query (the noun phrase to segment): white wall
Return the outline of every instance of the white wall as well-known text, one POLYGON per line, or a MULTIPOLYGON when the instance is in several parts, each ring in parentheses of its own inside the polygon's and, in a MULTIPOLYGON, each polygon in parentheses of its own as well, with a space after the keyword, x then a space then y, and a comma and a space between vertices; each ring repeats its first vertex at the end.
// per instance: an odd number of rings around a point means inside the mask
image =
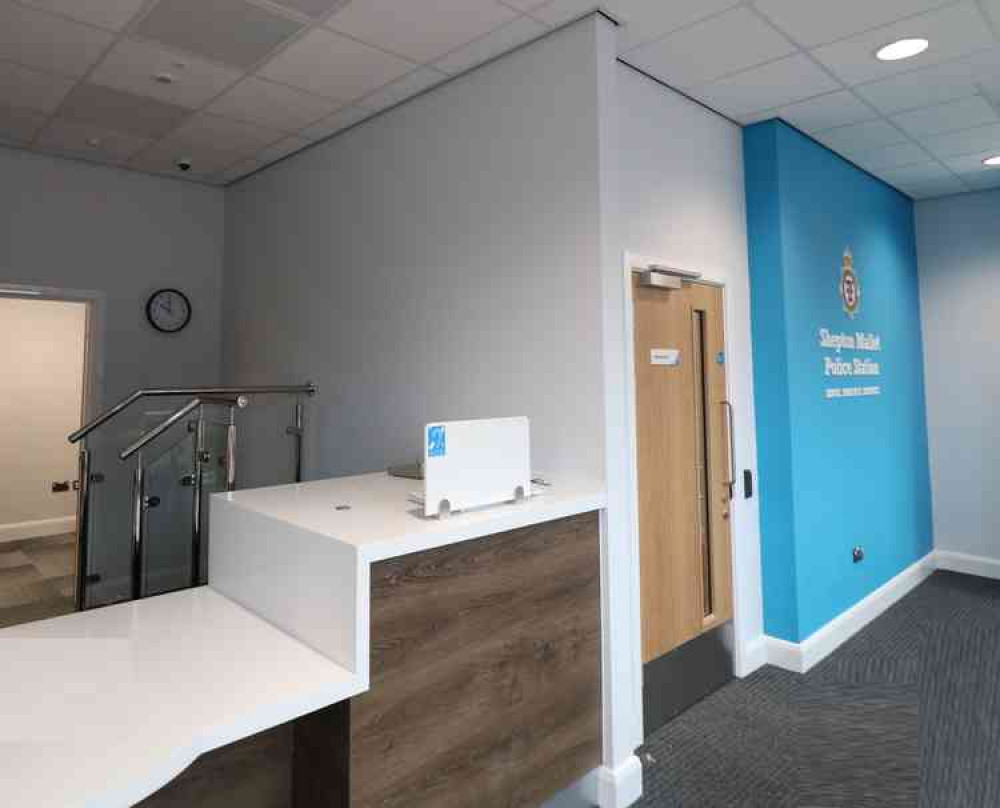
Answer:
POLYGON ((919 201, 916 206, 917 238, 931 468, 935 549, 1000 560, 1000 499, 996 496, 1000 479, 1000 423, 996 403, 1000 398, 1000 376, 995 365, 1000 287, 1000 190, 919 201))
POLYGON ((742 497, 742 469, 750 469, 757 478, 756 436, 753 400, 753 376, 742 132, 739 127, 620 63, 617 72, 617 156, 615 226, 619 248, 617 262, 606 270, 613 275, 609 302, 615 322, 609 329, 609 356, 624 355, 622 252, 626 251, 666 261, 669 265, 700 272, 705 279, 725 284, 728 382, 735 423, 735 464, 740 481, 732 508, 738 645, 748 658, 737 658, 737 669, 746 672, 758 663, 750 655, 758 652, 762 628, 758 499, 742 497))
MULTIPOLYGON (((614 626, 604 642, 612 644, 610 686, 616 711, 610 729, 613 761, 624 770, 630 765, 625 755, 643 741, 638 544, 634 526, 634 477, 628 369, 624 254, 638 253, 703 273, 706 278, 725 284, 730 394, 735 410, 737 468, 756 470, 756 445, 753 408, 748 273, 741 129, 615 60, 613 31, 605 28, 599 77, 601 89, 602 273, 606 472, 609 498, 605 604, 607 624, 614 626)), ((733 510, 739 673, 746 673, 760 663, 762 622, 757 500, 736 499, 733 510)))
MULTIPOLYGON (((85 291, 95 299, 97 337, 102 346, 96 360, 102 375, 91 407, 98 409, 142 386, 218 384, 220 375, 222 261, 224 240, 224 193, 218 189, 0 147, 0 283, 85 291), (193 314, 190 326, 178 335, 159 334, 146 323, 144 309, 148 295, 159 287, 181 288, 191 299, 193 314)), ((94 541, 93 560, 106 579, 125 577, 129 558, 128 471, 113 455, 129 440, 139 420, 132 419, 115 426, 96 442, 95 470, 107 473, 107 482, 95 488, 100 514, 107 514, 94 541)))
MULTIPOLYGON (((308 408, 307 471, 313 478, 369 471, 420 457, 423 424, 432 420, 518 415, 531 417, 534 467, 549 473, 603 474, 598 253, 599 210, 596 71, 592 29, 574 26, 463 76, 232 187, 227 196, 227 316, 225 366, 229 378, 256 382, 313 380, 321 392, 308 408)), ((288 441, 272 426, 271 442, 245 448, 240 471, 243 482, 261 483, 290 457, 288 441)), ((278 424, 287 423, 288 412, 279 410, 278 424)))
POLYGON ((80 425, 82 398, 87 309, 84 303, 0 297, 0 377, 4 391, 0 398, 0 541, 71 532, 76 499, 72 492, 55 493, 50 489, 53 482, 76 478, 76 451, 64 437, 80 425))

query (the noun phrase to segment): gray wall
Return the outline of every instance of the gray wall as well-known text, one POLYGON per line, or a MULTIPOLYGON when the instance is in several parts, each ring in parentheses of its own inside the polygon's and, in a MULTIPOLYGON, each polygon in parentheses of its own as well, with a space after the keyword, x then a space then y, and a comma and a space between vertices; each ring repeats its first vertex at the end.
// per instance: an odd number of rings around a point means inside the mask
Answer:
POLYGON ((969 554, 1000 560, 1000 500, 996 494, 1000 478, 1000 417, 996 411, 1000 395, 1000 377, 996 365, 997 318, 1000 307, 1000 190, 920 201, 916 206, 917 233, 935 540, 936 549, 969 554))
MULTIPOLYGON (((222 269, 224 238, 224 195, 221 190, 0 147, 0 282, 96 292, 103 296, 100 363, 103 373, 94 407, 99 408, 142 386, 214 384, 220 382, 222 269), (161 335, 146 323, 144 305, 153 290, 167 286, 182 289, 192 301, 193 317, 189 327, 177 335, 161 335)), ((104 431, 96 443, 96 468, 109 477, 97 490, 102 518, 94 541, 94 567, 109 585, 108 595, 125 579, 128 561, 128 470, 111 454, 126 444, 141 420, 137 416, 104 431)))
MULTIPOLYGON (((599 263, 598 104, 593 23, 573 26, 466 75, 230 188, 227 195, 225 372, 232 381, 263 382, 314 380, 322 390, 309 410, 307 471, 314 478, 368 471, 420 456, 422 426, 430 420, 522 415, 532 418, 534 468, 553 473, 568 471, 603 476, 603 446, 599 263)), ((289 442, 279 435, 288 413, 282 409, 243 451, 240 470, 245 485, 267 482, 287 474, 289 442)))
POLYGON ((223 242, 224 196, 220 190, 0 147, 0 281, 95 291, 105 293, 104 398, 111 401, 139 386, 214 383, 219 379, 221 326, 220 317, 223 242), (157 334, 145 321, 144 306, 149 293, 162 286, 180 287, 192 300, 193 316, 190 327, 176 336, 157 334))

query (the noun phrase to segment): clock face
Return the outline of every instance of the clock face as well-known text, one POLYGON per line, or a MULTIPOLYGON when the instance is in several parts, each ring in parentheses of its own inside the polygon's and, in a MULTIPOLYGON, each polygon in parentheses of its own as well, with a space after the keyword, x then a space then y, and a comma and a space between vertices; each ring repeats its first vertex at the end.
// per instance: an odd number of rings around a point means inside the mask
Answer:
POLYGON ((162 332, 173 333, 180 331, 187 325, 191 317, 191 305, 187 297, 177 289, 161 289, 153 294, 146 303, 146 316, 153 327, 162 332))

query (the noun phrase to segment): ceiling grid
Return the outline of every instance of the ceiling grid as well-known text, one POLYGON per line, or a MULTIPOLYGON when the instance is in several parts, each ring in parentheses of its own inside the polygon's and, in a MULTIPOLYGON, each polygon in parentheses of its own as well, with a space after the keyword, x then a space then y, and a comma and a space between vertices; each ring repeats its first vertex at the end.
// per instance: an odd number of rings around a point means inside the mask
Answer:
MULTIPOLYGON (((595 9, 593 0, 281 0, 0 0, 0 140, 11 145, 211 184, 226 184, 357 123, 595 9), (191 161, 188 172, 177 168, 180 160, 191 161)), ((600 7, 620 22, 620 59, 742 125, 778 116, 916 199, 1000 186, 1000 169, 987 169, 981 161, 1000 151, 1000 0, 604 0, 600 7), (916 58, 882 63, 873 55, 880 46, 911 35, 929 39, 930 47, 916 58)))

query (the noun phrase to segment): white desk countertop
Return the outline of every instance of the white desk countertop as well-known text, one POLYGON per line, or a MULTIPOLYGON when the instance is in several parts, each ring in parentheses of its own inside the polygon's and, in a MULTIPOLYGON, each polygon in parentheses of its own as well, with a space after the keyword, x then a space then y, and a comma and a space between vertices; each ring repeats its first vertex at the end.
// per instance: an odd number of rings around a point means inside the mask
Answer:
POLYGON ((422 491, 422 481, 393 477, 383 472, 221 494, 215 496, 238 507, 332 539, 357 550, 364 560, 372 562, 557 519, 606 507, 606 493, 602 483, 590 480, 558 478, 551 486, 537 488, 541 493, 520 502, 503 504, 457 513, 445 518, 424 517, 422 507, 408 500, 409 493, 422 491), (347 505, 351 510, 336 510, 337 505, 347 505))
POLYGON ((365 688, 356 676, 207 587, 203 587, 0 630, 0 803, 8 808, 102 808, 131 805, 169 782, 204 752, 356 695, 365 688))
POLYGON ((422 484, 380 473, 217 495, 213 500, 209 576, 212 585, 0 630, 0 804, 14 808, 125 808, 161 788, 203 753, 364 692, 368 688, 369 636, 369 566, 374 562, 607 507, 603 484, 559 478, 542 495, 518 502, 428 519, 407 496, 422 484))

